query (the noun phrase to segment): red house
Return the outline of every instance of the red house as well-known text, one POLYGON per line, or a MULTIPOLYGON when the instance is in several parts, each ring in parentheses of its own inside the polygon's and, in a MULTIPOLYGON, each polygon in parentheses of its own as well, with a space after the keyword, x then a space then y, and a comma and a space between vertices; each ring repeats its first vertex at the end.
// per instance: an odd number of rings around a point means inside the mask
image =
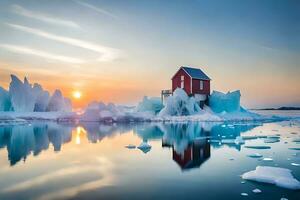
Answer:
POLYGON ((210 94, 210 80, 211 80, 202 70, 198 68, 194 68, 186 67, 182 66, 175 74, 172 78, 172 92, 174 92, 177 88, 181 88, 185 90, 186 93, 190 96, 194 96, 198 101, 203 102, 205 101, 210 94))

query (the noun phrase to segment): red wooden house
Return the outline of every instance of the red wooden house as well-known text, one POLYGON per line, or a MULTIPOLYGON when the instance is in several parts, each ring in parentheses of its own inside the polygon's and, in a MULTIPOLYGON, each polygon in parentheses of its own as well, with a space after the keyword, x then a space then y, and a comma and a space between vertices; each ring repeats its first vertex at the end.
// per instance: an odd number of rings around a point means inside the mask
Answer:
POLYGON ((200 102, 200 104, 205 102, 210 94, 210 80, 211 80, 201 69, 197 68, 186 67, 182 66, 175 74, 172 78, 172 92, 173 92, 178 88, 182 88, 189 96, 193 96, 197 99, 196 100, 200 102))

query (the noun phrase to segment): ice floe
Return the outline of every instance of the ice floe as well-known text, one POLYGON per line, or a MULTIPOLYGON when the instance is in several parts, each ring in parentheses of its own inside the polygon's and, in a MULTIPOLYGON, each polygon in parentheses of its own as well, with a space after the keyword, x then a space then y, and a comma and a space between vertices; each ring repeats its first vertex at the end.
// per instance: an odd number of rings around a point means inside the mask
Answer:
POLYGON ((264 157, 260 154, 258 153, 252 153, 254 154, 249 154, 246 156, 253 158, 259 158, 264 157))
POLYGON ((300 164, 296 163, 291 163, 291 165, 296 166, 300 166, 300 164))
POLYGON ((152 146, 146 142, 142 142, 137 148, 144 152, 145 153, 149 152, 151 150, 152 146))
POLYGON ((257 166, 255 170, 247 172, 242 175, 242 178, 246 180, 250 180, 260 182, 274 184, 279 187, 296 190, 300 189, 300 182, 296 179, 295 179, 291 173, 291 170, 284 168, 265 166, 257 166))
POLYGON ((251 191, 254 193, 259 193, 263 192, 259 189, 257 188, 251 191))
POLYGON ((271 149, 271 147, 270 146, 260 145, 246 145, 243 147, 253 149, 271 149))

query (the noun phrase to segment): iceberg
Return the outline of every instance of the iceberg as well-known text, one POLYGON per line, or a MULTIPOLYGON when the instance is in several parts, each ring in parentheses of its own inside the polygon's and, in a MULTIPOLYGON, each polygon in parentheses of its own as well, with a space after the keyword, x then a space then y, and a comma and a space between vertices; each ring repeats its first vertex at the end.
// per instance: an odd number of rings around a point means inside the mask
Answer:
POLYGON ((80 116, 80 120, 83 121, 108 121, 106 120, 114 121, 123 114, 120 110, 115 104, 111 103, 109 103, 106 105, 102 102, 101 102, 94 101, 90 103, 85 110, 85 112, 80 116))
POLYGON ((296 190, 300 189, 300 182, 296 179, 295 179, 291 173, 291 170, 284 168, 275 167, 263 166, 257 166, 255 170, 244 173, 242 176, 243 179, 266 183, 275 184, 276 186, 288 189, 296 190))
POLYGON ((9 93, 11 97, 11 101, 13 108, 14 112, 33 112, 36 100, 37 99, 39 90, 35 87, 32 87, 30 83, 28 81, 26 77, 24 79, 24 83, 20 80, 14 75, 10 75, 12 80, 9 87, 9 93))
POLYGON ((68 99, 63 97, 63 96, 60 90, 55 90, 55 91, 51 97, 49 101, 49 103, 47 107, 46 111, 64 111, 68 112, 71 111, 72 107, 71 106, 71 101, 68 99))
POLYGON ((182 116, 193 115, 199 113, 200 113, 201 109, 199 105, 196 101, 194 97, 189 97, 183 89, 179 88, 178 88, 174 91, 173 96, 171 96, 166 99, 165 107, 160 111, 158 115, 159 117, 170 116, 182 116))
POLYGON ((240 97, 241 95, 239 90, 233 92, 229 92, 226 94, 214 90, 209 98, 209 105, 210 107, 215 113, 230 112, 240 111, 240 97))
POLYGON ((0 88, 0 111, 10 111, 12 109, 11 106, 11 102, 9 92, 7 91, 1 87, 0 88))
POLYGON ((156 114, 160 112, 163 107, 163 105, 161 99, 158 97, 150 97, 145 96, 141 102, 138 105, 136 109, 137 109, 137 112, 150 112, 154 114, 156 114))
POLYGON ((48 91, 44 91, 41 85, 40 85, 36 83, 35 82, 34 87, 38 92, 38 94, 34 107, 34 112, 45 112, 47 108, 50 98, 50 95, 48 91))

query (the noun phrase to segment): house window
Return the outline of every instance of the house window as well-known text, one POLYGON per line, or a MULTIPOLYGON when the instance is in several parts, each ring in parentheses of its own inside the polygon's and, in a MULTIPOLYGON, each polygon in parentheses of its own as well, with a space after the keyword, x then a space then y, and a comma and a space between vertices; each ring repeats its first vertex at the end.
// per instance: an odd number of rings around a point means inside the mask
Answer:
POLYGON ((204 81, 200 80, 200 90, 203 90, 203 82, 204 81))
POLYGON ((184 86, 184 76, 182 74, 181 79, 181 87, 183 90, 184 86))

